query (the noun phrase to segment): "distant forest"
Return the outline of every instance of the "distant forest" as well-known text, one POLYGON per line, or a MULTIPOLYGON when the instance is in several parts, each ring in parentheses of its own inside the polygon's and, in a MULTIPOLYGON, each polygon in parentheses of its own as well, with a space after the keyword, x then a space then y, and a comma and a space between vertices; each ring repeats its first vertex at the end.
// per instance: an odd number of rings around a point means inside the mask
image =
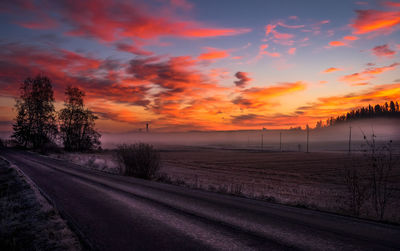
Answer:
POLYGON ((322 120, 316 123, 316 128, 320 128, 335 125, 340 123, 352 121, 360 119, 375 118, 400 118, 400 111, 398 102, 390 101, 388 104, 387 102, 383 105, 378 104, 374 106, 368 105, 368 106, 353 110, 335 118, 331 116, 328 120, 327 118, 325 126, 322 120))

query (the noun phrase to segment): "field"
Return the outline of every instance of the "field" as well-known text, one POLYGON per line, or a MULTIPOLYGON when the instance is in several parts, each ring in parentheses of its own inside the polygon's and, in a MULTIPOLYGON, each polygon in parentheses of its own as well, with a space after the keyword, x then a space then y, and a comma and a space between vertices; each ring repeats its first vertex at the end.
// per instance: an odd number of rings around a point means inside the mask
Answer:
MULTIPOLYGON (((162 164, 160 172, 162 181, 215 192, 226 193, 260 199, 291 205, 344 214, 351 214, 349 207, 349 195, 344 178, 346 169, 355 164, 364 166, 364 175, 368 174, 368 164, 363 153, 355 153, 352 157, 348 154, 343 152, 275 152, 243 150, 233 150, 209 148, 205 147, 165 146, 160 149, 162 164)), ((63 157, 83 165, 109 172, 118 173, 119 167, 111 152, 94 155, 70 154, 63 157)), ((392 222, 400 222, 400 215, 397 209, 400 207, 400 169, 398 165, 392 171, 389 181, 390 196, 386 208, 384 220, 392 222)), ((367 201, 361 209, 361 217, 374 219, 375 215, 371 202, 367 201)))

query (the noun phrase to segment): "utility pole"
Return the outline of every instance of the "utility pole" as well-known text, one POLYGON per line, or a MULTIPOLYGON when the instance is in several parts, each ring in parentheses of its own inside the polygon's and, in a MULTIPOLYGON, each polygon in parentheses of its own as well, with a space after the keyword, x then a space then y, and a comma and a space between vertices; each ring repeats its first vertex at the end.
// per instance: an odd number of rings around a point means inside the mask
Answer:
POLYGON ((351 124, 349 127, 349 139, 348 152, 351 153, 351 143, 352 129, 351 124))
POLYGON ((263 151, 263 130, 261 133, 261 151, 263 151))
POLYGON ((308 123, 306 127, 307 131, 307 153, 309 153, 309 128, 308 123))
POLYGON ((146 123, 146 133, 150 132, 149 131, 149 125, 150 124, 146 123))
POLYGON ((282 132, 280 132, 280 150, 282 153, 282 132))

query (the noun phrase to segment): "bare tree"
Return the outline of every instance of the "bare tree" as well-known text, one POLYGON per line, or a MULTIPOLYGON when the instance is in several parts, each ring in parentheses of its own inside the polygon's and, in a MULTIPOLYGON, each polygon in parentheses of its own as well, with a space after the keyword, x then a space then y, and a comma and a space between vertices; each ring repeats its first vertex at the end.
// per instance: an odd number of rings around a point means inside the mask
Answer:
POLYGON ((101 144, 99 140, 100 134, 95 129, 95 121, 97 118, 90 109, 85 109, 83 99, 85 94, 80 88, 68 86, 65 92, 66 97, 63 109, 59 112, 60 134, 65 150, 70 151, 86 151, 97 147, 101 144))
POLYGON ((364 139, 366 143, 367 148, 366 153, 368 160, 369 172, 370 174, 371 202, 376 214, 376 217, 381 220, 383 219, 386 207, 390 197, 389 178, 392 172, 394 165, 394 159, 393 155, 392 142, 391 140, 387 143, 381 146, 378 145, 375 139, 376 135, 373 133, 370 140, 364 135, 364 139))
POLYGON ((21 145, 25 147, 31 147, 35 149, 44 147, 45 144, 53 141, 57 133, 57 129, 55 117, 54 100, 54 96, 52 86, 50 79, 43 75, 39 75, 34 78, 28 78, 22 83, 20 88, 21 92, 20 97, 16 102, 17 116, 13 125, 13 132, 12 137, 21 145))

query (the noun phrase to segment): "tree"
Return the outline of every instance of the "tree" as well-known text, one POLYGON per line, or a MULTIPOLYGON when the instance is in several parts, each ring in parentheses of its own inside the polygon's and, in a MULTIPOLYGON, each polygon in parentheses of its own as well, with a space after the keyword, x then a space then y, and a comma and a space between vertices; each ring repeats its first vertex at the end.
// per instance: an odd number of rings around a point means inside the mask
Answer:
POLYGON ((68 86, 65 92, 66 98, 63 109, 59 112, 60 130, 60 134, 65 150, 70 151, 87 151, 97 147, 100 145, 99 139, 101 135, 95 130, 95 121, 97 118, 90 109, 85 109, 83 99, 85 94, 80 88, 68 86))
POLYGON ((318 121, 316 122, 316 126, 314 127, 318 128, 322 128, 323 127, 323 123, 321 119, 320 121, 318 121))
POLYGON ((25 147, 31 147, 35 149, 43 147, 47 143, 52 142, 57 133, 57 128, 55 119, 54 96, 52 86, 50 79, 42 75, 38 75, 34 78, 28 78, 21 84, 20 91, 21 89, 20 97, 16 102, 17 116, 13 125, 13 132, 12 137, 21 145, 25 147))

